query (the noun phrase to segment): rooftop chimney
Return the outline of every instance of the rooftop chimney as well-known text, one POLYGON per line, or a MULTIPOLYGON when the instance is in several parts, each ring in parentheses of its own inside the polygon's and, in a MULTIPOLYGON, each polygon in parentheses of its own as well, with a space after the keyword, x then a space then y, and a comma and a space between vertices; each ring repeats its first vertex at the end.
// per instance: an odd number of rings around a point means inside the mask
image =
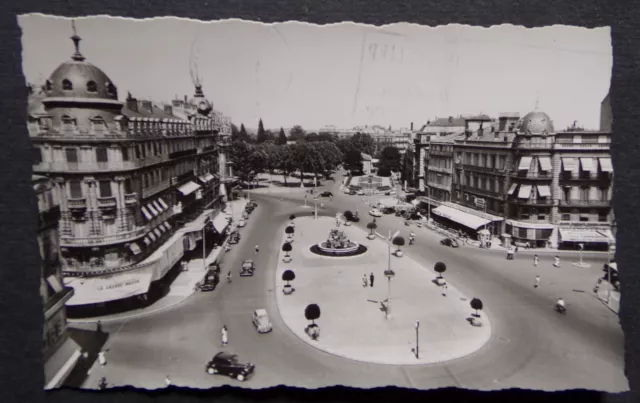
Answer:
POLYGON ((413 131, 414 129, 414 124, 412 121, 410 124, 410 130, 413 131))
POLYGON ((143 110, 152 114, 153 110, 152 102, 147 100, 141 100, 143 101, 139 101, 139 106, 138 104, 139 109, 143 110))
POLYGON ((168 114, 172 114, 172 106, 170 105, 164 105, 164 112, 168 114))
POLYGON ((132 97, 128 97, 126 100, 126 104, 127 108, 135 112, 139 111, 138 110, 138 103, 137 99, 132 97))

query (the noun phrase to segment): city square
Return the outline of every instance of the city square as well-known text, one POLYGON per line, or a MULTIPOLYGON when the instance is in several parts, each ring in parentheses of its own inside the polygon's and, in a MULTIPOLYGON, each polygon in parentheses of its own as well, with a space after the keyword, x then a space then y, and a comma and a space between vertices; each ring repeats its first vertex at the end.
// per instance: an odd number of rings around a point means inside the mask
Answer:
MULTIPOLYGON (((391 385, 419 389, 450 387, 484 390, 519 388, 543 390, 585 389, 617 392, 629 389, 624 371, 624 335, 619 323, 620 283, 615 259, 616 225, 612 204, 611 107, 606 82, 590 92, 588 106, 564 113, 546 98, 539 102, 534 86, 518 107, 523 112, 505 112, 506 100, 493 101, 490 113, 461 113, 486 107, 483 102, 444 107, 440 100, 410 120, 402 103, 378 107, 389 115, 375 115, 358 103, 383 102, 372 92, 379 80, 392 74, 376 62, 397 62, 397 53, 377 53, 387 34, 366 28, 367 48, 353 114, 339 127, 332 125, 348 106, 319 117, 310 106, 285 115, 253 106, 245 95, 228 104, 223 82, 208 84, 212 76, 206 41, 190 43, 179 89, 193 95, 167 95, 157 86, 131 81, 123 64, 103 57, 98 50, 115 39, 95 32, 88 20, 49 20, 44 15, 23 17, 29 97, 28 126, 35 156, 32 184, 38 199, 38 240, 43 261, 40 292, 44 303, 45 389, 66 386, 101 390, 125 385, 152 390, 173 386, 208 388, 226 385, 257 389, 282 385, 311 388, 339 385, 367 388, 391 385), (46 61, 30 34, 57 50, 46 61), (53 31, 45 38, 32 27, 48 20, 53 31), (297 124, 301 116, 312 116, 317 127, 297 124), (244 125, 255 107, 257 128, 244 125), (589 129, 578 124, 574 114, 589 122, 589 129)), ((272 85, 289 85, 275 57, 267 57, 261 74, 267 74, 254 98, 263 100, 280 93, 272 85)), ((291 25, 281 34, 257 24, 264 46, 285 59, 283 37, 296 35, 291 25)), ((116 21, 111 30, 132 29, 138 21, 116 21)), ((231 26, 211 24, 209 34, 231 26)))

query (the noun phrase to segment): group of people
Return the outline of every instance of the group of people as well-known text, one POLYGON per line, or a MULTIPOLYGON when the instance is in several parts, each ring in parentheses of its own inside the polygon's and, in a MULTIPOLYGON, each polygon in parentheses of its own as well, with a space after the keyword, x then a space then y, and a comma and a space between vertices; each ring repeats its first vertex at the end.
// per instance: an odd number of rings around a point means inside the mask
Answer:
POLYGON ((370 273, 370 275, 368 277, 366 273, 363 275, 362 282, 362 286, 365 288, 369 286, 373 288, 375 277, 373 273, 370 273))

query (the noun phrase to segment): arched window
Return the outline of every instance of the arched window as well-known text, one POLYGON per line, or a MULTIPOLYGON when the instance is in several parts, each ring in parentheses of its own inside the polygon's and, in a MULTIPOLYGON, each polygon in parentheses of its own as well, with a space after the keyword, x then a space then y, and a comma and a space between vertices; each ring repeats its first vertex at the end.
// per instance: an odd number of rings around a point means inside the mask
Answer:
POLYGON ((63 90, 68 91, 69 91, 73 90, 73 86, 70 80, 66 79, 65 78, 62 82, 62 86, 63 90))
POLYGON ((45 90, 47 91, 51 91, 52 89, 52 84, 50 80, 46 80, 45 85, 45 90))
POLYGON ((88 81, 86 87, 87 87, 87 91, 93 93, 97 92, 97 85, 95 81, 88 81))
POLYGON ((116 90, 114 85, 109 81, 108 80, 105 84, 107 93, 110 95, 116 95, 116 90))

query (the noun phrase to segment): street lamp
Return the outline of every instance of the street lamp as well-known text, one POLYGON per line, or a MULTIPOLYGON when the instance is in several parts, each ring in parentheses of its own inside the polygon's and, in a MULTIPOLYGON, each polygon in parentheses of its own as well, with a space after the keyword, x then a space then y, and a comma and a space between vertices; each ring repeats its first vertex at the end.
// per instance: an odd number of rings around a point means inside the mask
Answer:
POLYGON ((419 331, 420 323, 417 319, 415 323, 416 337, 416 343, 415 354, 417 359, 419 359, 419 331))
POLYGON ((578 244, 579 250, 579 259, 580 265, 582 268, 583 264, 582 252, 584 248, 584 243, 580 243, 578 244))
POLYGON ((391 317, 390 313, 391 309, 391 280, 395 275, 394 271, 391 268, 391 245, 394 238, 399 235, 399 230, 392 235, 390 230, 389 232, 388 245, 388 269, 383 272, 385 276, 388 280, 388 290, 387 303, 387 307, 385 311, 385 316, 387 320, 391 317))
POLYGON ((207 226, 210 222, 210 218, 206 217, 202 230, 202 244, 203 264, 203 270, 206 271, 206 244, 205 231, 207 226))

